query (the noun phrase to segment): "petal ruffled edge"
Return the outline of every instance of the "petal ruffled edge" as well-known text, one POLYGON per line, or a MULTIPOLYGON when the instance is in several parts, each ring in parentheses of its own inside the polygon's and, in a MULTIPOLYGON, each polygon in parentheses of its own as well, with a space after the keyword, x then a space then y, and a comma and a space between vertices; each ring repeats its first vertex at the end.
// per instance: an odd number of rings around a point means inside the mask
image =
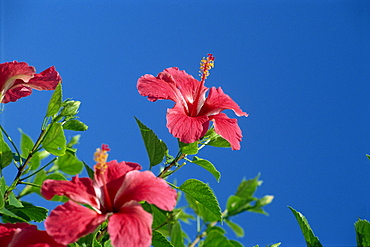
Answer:
POLYGON ((221 87, 218 88, 212 87, 209 92, 208 96, 203 106, 199 115, 213 115, 217 114, 226 109, 229 109, 234 111, 237 116, 248 116, 248 114, 242 111, 238 104, 235 101, 234 102, 230 96, 224 93, 221 87))
POLYGON ((47 247, 66 247, 66 245, 60 244, 59 244, 49 235, 48 235, 46 231, 37 230, 36 226, 35 228, 27 227, 29 228, 18 229, 16 230, 12 240, 9 244, 8 247, 34 247, 38 246, 47 247))
POLYGON ((77 174, 76 176, 72 178, 72 181, 60 180, 54 180, 48 179, 44 181, 41 188, 41 192, 42 196, 48 200, 52 199, 54 195, 65 196, 74 201, 80 203, 89 205, 97 209, 100 209, 100 205, 93 186, 93 181, 89 178, 79 178, 77 174))
POLYGON ((144 210, 140 204, 136 203, 129 203, 118 212, 113 214, 109 219, 108 224, 108 233, 109 233, 111 242, 114 247, 124 247, 128 246, 143 247, 149 247, 151 243, 151 239, 152 231, 151 227, 152 223, 152 215, 144 210))
POLYGON ((88 234, 93 232, 98 226, 106 220, 107 216, 105 215, 99 214, 93 210, 80 205, 71 201, 69 201, 64 204, 58 206, 52 210, 50 214, 45 221, 44 225, 48 234, 54 238, 56 242, 67 245, 76 241, 80 238, 88 234))
POLYGON ((231 146, 232 150, 239 150, 240 148, 240 143, 242 139, 242 132, 239 126, 238 127, 237 119, 230 119, 227 115, 223 113, 219 113, 219 114, 211 116, 210 115, 210 119, 214 121, 215 132, 221 136, 229 142, 231 146))
POLYGON ((119 190, 118 191, 114 201, 114 205, 116 209, 120 208, 128 202, 133 201, 139 202, 144 200, 151 204, 154 204, 158 207, 164 210, 170 211, 174 208, 176 204, 177 192, 168 185, 164 179, 158 178, 150 171, 138 172, 140 171, 133 171, 126 174, 125 178, 119 190))

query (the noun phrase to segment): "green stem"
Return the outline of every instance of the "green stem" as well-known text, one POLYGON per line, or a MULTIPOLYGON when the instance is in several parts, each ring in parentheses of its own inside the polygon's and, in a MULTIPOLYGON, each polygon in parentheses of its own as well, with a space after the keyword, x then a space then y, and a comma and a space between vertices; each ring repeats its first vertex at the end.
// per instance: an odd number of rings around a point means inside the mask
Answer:
POLYGON ((20 181, 23 181, 31 177, 39 172, 48 166, 52 163, 56 161, 58 158, 59 157, 54 157, 53 159, 41 168, 36 171, 33 173, 23 178, 20 178, 20 181))
POLYGON ((186 157, 186 154, 179 152, 179 153, 175 159, 167 166, 163 169, 163 171, 156 177, 163 178, 164 178, 168 176, 167 174, 166 176, 167 171, 168 171, 180 160, 186 157))
POLYGON ((5 192, 4 195, 4 200, 8 200, 7 199, 10 194, 16 187, 20 182, 20 179, 26 167, 32 158, 35 153, 36 153, 38 148, 41 144, 50 127, 53 123, 51 123, 47 129, 42 129, 40 134, 30 153, 28 155, 26 159, 23 164, 21 162, 21 166, 18 169, 18 171, 12 183, 5 192))
POLYGON ((9 141, 12 145, 16 152, 19 157, 21 156, 20 153, 15 144, 11 138, 7 133, 3 127, 2 126, 1 124, 0 127, 1 130, 5 135, 9 141))

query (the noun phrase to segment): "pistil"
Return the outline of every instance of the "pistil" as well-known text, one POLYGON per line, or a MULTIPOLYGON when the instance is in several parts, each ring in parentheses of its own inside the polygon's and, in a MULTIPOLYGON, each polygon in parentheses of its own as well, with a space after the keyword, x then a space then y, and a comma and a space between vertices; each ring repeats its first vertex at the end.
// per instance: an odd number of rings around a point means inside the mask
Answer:
POLYGON ((208 57, 203 57, 203 58, 200 63, 200 71, 199 71, 201 78, 201 80, 198 87, 192 109, 190 113, 190 116, 194 117, 197 116, 199 108, 198 110, 199 101, 201 96, 203 86, 207 77, 210 75, 209 70, 214 67, 214 62, 215 56, 214 58, 212 54, 208 54, 207 53, 208 57))
POLYGON ((97 148, 96 152, 94 154, 94 159, 97 163, 95 166, 95 172, 99 172, 102 176, 98 176, 102 179, 103 187, 103 196, 102 194, 104 206, 105 207, 107 211, 113 211, 113 208, 110 196, 109 195, 108 190, 106 185, 107 183, 106 178, 104 174, 107 170, 108 166, 106 162, 108 157, 108 153, 106 152, 110 151, 109 147, 108 146, 103 144, 101 149, 97 148))

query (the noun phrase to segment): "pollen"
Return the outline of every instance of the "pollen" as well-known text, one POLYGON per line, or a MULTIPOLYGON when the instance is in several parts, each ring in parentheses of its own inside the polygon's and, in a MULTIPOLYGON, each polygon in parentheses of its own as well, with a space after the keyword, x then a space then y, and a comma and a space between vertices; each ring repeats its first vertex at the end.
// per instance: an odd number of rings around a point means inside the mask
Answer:
POLYGON ((200 71, 199 71, 202 81, 204 81, 209 75, 210 74, 209 71, 211 69, 214 67, 214 62, 215 56, 214 58, 212 54, 206 54, 208 55, 207 57, 203 57, 200 63, 200 71))
POLYGON ((101 148, 97 148, 95 153, 94 154, 94 159, 97 163, 95 167, 96 170, 100 170, 101 173, 104 173, 107 168, 108 167, 106 163, 107 161, 108 155, 108 151, 110 151, 108 145, 103 144, 101 148))

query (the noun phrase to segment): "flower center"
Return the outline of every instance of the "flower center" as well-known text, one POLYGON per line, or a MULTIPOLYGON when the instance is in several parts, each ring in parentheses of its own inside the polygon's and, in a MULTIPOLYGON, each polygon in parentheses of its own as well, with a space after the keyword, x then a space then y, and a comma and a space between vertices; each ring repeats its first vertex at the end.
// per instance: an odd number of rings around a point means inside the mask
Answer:
POLYGON ((108 167, 107 163, 108 153, 106 152, 110 151, 108 145, 102 144, 102 148, 97 148, 95 153, 94 154, 94 159, 97 163, 95 166, 95 172, 100 174, 99 178, 101 178, 101 182, 103 183, 102 192, 102 200, 107 211, 112 211, 113 209, 111 200, 108 191, 106 177, 104 174, 106 171, 108 167))
POLYGON ((208 54, 207 58, 203 57, 200 63, 200 69, 199 73, 200 73, 201 80, 198 87, 193 105, 192 109, 190 113, 190 116, 195 117, 199 112, 201 107, 200 103, 200 99, 202 96, 202 89, 205 82, 206 78, 210 75, 209 70, 214 67, 214 62, 215 56, 214 58, 212 54, 208 54))

